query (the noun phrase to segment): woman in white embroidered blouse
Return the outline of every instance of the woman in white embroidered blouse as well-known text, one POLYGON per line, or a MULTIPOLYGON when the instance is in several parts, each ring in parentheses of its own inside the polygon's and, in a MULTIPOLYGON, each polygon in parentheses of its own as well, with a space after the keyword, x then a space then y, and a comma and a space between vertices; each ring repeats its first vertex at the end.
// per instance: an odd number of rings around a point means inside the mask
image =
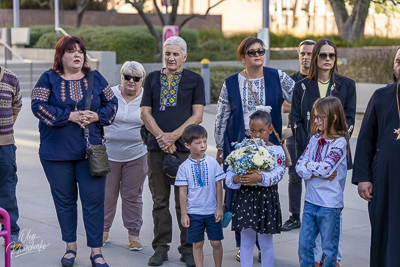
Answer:
MULTIPOLYGON (((279 70, 263 66, 265 50, 263 41, 254 37, 248 37, 241 42, 238 48, 237 55, 238 61, 244 65, 245 69, 227 78, 223 84, 218 103, 214 134, 217 148, 218 149, 216 157, 218 161, 221 165, 232 149, 231 142, 240 141, 249 136, 249 117, 254 112, 257 105, 256 97, 258 101, 262 105, 267 105, 272 107, 272 124, 280 134, 282 128, 281 107, 284 100, 291 103, 293 89, 295 82, 285 73, 279 70)), ((225 212, 231 212, 235 191, 231 189, 226 188, 225 203, 226 205, 225 212)), ((276 145, 278 144, 276 140, 275 136, 271 135, 270 141, 276 145)), ((236 245, 240 248, 240 235, 237 234, 236 245)), ((238 250, 238 257, 240 257, 238 250)))
MULTIPOLYGON (((266 105, 266 91, 271 90, 271 88, 266 88, 264 77, 264 67, 263 69, 265 51, 263 41, 254 37, 248 37, 239 45, 237 55, 238 59, 245 67, 245 69, 235 74, 238 78, 238 82, 243 113, 246 135, 248 135, 249 125, 249 117, 255 110, 257 104, 246 79, 250 80, 251 88, 261 105, 266 105)), ((221 164, 224 144, 224 136, 231 112, 231 104, 228 97, 229 91, 230 91, 225 81, 221 90, 218 102, 217 113, 215 124, 215 132, 214 132, 216 144, 218 150, 217 155, 217 159, 221 164)), ((284 72, 277 70, 278 75, 279 75, 280 87, 284 99, 291 103, 293 89, 295 82, 284 72)), ((272 108, 272 113, 277 112, 281 113, 281 109, 272 108)))

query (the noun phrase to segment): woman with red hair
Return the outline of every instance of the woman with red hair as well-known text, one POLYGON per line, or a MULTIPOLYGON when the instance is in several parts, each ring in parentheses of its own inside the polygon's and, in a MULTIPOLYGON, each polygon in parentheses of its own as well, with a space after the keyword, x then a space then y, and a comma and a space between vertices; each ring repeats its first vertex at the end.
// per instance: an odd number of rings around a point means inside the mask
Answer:
POLYGON ((101 253, 104 213, 104 199, 106 176, 91 176, 86 153, 87 141, 84 136, 84 128, 89 127, 89 143, 93 145, 102 143, 101 128, 112 123, 117 110, 118 102, 105 78, 98 71, 93 71, 93 77, 92 95, 87 95, 90 68, 87 64, 86 48, 82 40, 75 36, 65 36, 59 40, 56 46, 53 68, 43 73, 32 92, 32 101, 31 106, 33 114, 39 119, 40 143, 39 155, 44 171, 49 182, 62 234, 62 240, 66 242, 66 252, 61 260, 62 266, 67 267, 73 266, 75 260, 77 248, 76 240, 77 220, 77 206, 78 192, 82 205, 82 210, 87 239, 87 245, 92 248, 90 258, 92 266, 101 267, 108 267, 101 253), (90 110, 85 110, 85 102, 87 97, 91 98, 90 110))

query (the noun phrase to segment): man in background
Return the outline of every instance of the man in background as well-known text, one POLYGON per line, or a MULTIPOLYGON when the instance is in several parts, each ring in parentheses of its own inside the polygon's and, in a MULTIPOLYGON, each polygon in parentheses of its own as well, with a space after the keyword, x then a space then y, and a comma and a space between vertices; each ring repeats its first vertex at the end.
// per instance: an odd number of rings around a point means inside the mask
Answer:
MULTIPOLYGON (((282 231, 290 231, 296 228, 300 228, 301 224, 300 219, 301 197, 302 191, 302 179, 296 172, 295 168, 297 160, 297 156, 294 136, 292 136, 286 140, 286 142, 293 164, 288 168, 289 180, 288 192, 289 198, 289 210, 292 215, 290 217, 282 226, 282 231)), ((311 61, 311 56, 312 50, 316 42, 312 40, 305 40, 300 43, 298 49, 298 53, 300 65, 300 71, 299 71, 292 75, 290 77, 296 82, 300 81, 308 75, 311 61)), ((288 117, 289 119, 288 128, 291 128, 290 115, 291 105, 285 101, 283 107, 283 113, 289 113, 288 117)))
POLYGON ((5 244, 5 246, 10 246, 10 249, 23 249, 22 243, 18 238, 20 229, 17 223, 19 216, 16 194, 16 187, 18 179, 16 173, 17 169, 16 162, 16 149, 14 135, 14 124, 21 109, 22 105, 19 81, 16 75, 6 68, 0 66, 0 206, 7 211, 10 217, 11 227, 11 244, 5 244))

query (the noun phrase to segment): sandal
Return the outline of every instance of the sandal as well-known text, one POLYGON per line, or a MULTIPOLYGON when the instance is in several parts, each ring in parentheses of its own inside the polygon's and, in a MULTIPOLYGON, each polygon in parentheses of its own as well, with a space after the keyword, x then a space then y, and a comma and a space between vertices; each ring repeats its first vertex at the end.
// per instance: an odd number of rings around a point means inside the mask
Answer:
POLYGON ((104 259, 103 255, 101 254, 97 254, 92 257, 91 255, 90 258, 92 267, 108 267, 110 266, 106 263, 100 264, 102 263, 97 263, 96 264, 95 259, 99 258, 103 258, 104 259))
POLYGON ((76 257, 77 252, 73 250, 67 250, 63 257, 62 256, 61 261, 62 267, 71 267, 75 264, 74 263, 76 257), (75 257, 69 258, 65 258, 66 253, 67 254, 73 254, 75 257))

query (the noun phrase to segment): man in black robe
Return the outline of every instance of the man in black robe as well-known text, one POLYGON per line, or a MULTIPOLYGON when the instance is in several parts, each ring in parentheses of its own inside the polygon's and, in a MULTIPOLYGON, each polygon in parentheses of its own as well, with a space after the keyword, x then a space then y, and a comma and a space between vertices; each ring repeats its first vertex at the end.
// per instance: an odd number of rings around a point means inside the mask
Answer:
MULTIPOLYGON (((399 83, 396 82, 375 91, 369 102, 364 116, 357 143, 354 165, 352 182, 358 185, 358 193, 363 199, 367 200, 371 226, 370 267, 399 266, 400 262, 400 173, 400 134, 399 83)), ((398 78, 400 71, 400 51, 398 48, 394 62, 394 73, 398 78)))
POLYGON ((393 82, 397 82, 400 81, 400 45, 397 49, 397 50, 394 61, 393 74, 393 82))

